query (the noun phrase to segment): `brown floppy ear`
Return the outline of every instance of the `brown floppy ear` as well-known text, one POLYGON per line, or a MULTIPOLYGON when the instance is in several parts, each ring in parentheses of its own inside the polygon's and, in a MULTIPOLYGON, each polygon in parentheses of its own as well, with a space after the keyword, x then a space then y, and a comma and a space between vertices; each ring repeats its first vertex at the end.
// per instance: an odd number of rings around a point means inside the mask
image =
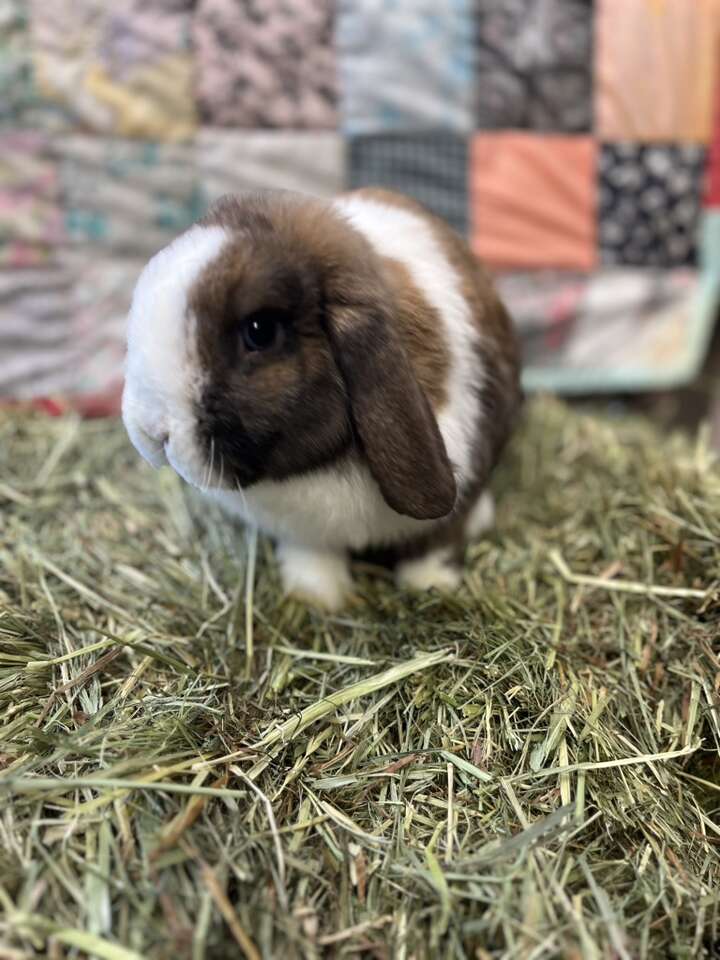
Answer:
POLYGON ((455 504, 457 491, 453 473, 435 416, 422 389, 417 381, 406 353, 379 306, 367 304, 362 306, 337 306, 328 312, 328 333, 334 357, 342 375, 349 395, 353 424, 372 473, 388 505, 398 513, 418 519, 436 519, 448 516, 455 504))

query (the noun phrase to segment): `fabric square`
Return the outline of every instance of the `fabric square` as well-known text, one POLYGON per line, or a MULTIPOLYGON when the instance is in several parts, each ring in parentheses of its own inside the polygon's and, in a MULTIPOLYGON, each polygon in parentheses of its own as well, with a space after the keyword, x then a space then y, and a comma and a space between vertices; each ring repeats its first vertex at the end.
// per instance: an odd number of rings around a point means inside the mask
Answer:
POLYGON ((63 252, 56 264, 45 269, 0 270, 0 396, 24 399, 52 395, 116 395, 123 376, 126 318, 134 285, 144 264, 144 260, 99 254, 94 248, 63 252))
MULTIPOLYGON (((36 387, 49 372, 61 370, 70 358, 69 327, 72 314, 72 297, 73 281, 68 271, 59 265, 45 268, 0 270, 0 396, 22 398, 35 395, 36 387)), ((74 368, 67 365, 65 376, 74 368)))
POLYGON ((196 124, 193 94, 193 62, 189 50, 192 0, 83 0, 30 0, 32 13, 31 23, 36 87, 42 96, 63 106, 70 126, 83 126, 98 133, 155 140, 176 141, 192 137, 196 124))
POLYGON ((73 278, 71 325, 71 337, 76 349, 77 361, 76 375, 61 392, 86 395, 112 393, 123 381, 126 350, 126 328, 133 290, 146 263, 146 257, 138 257, 136 251, 126 255, 119 255, 115 252, 93 251, 89 248, 75 247, 67 252, 63 259, 73 278))
POLYGON ((321 197, 331 197, 338 193, 344 185, 345 151, 343 138, 330 131, 261 131, 243 132, 204 127, 200 129, 195 146, 196 161, 200 185, 207 200, 212 202, 224 194, 263 188, 273 188, 293 190, 321 197))
POLYGON ((415 198, 462 233, 467 231, 467 142, 463 137, 440 134, 425 134, 376 135, 352 138, 349 147, 349 179, 351 187, 376 186, 399 191, 415 198))
POLYGON ((593 2, 587 0, 479 0, 478 22, 477 127, 481 129, 527 129, 569 133, 590 131, 592 123, 592 90, 593 2))
POLYGON ((645 266, 666 266, 690 264, 695 258, 705 156, 704 148, 694 145, 672 145, 602 144, 599 163, 600 195, 599 240, 603 263, 645 266))
POLYGON ((718 65, 717 53, 720 24, 720 5, 717 0, 598 0, 596 70, 596 126, 601 139, 611 141, 673 141, 707 142, 711 131, 713 94, 718 65))
POLYGON ((596 272, 591 279, 579 315, 574 337, 566 350, 565 361, 568 366, 580 369, 613 371, 616 376, 626 374, 662 376, 673 369, 688 348, 688 333, 696 303, 697 273, 687 269, 663 270, 645 270, 622 268, 605 268, 596 272))
POLYGON ((440 4, 431 0, 365 0, 361 5, 352 0, 340 0, 336 37, 341 88, 341 127, 352 134, 389 131, 437 129, 465 133, 472 129, 475 50, 475 0, 448 0, 440 4))
POLYGON ((595 237, 596 197, 596 145, 590 137, 545 136, 519 133, 477 134, 473 141, 470 169, 473 247, 480 257, 493 266, 513 268, 562 268, 582 270, 590 269, 596 261, 595 237))
POLYGON ((522 355, 525 365, 546 361, 548 356, 560 355, 570 342, 590 280, 590 274, 578 272, 546 270, 503 272, 495 278, 497 289, 512 319, 522 345, 522 355))
POLYGON ((15 131, 0 134, 0 267, 24 267, 40 265, 50 260, 54 247, 64 237, 62 215, 59 203, 59 182, 57 168, 51 157, 47 139, 39 131, 15 131))
POLYGON ((545 389, 560 385, 566 390, 586 392, 645 388, 685 377, 692 364, 693 327, 696 323, 698 272, 687 268, 662 269, 603 267, 586 275, 537 271, 499 275, 497 286, 519 331, 525 365, 525 381, 528 389, 545 389))
POLYGON ((703 203, 707 207, 715 208, 720 207, 720 86, 718 86, 715 93, 714 104, 714 111, 711 142, 708 151, 705 179, 703 203))
POLYGON ((43 99, 36 88, 34 76, 29 0, 0 0, 0 129, 30 129, 39 128, 47 132, 67 127, 67 118, 58 106, 43 99))
POLYGON ((334 5, 331 0, 296 3, 285 0, 199 0, 194 18, 193 33, 197 59, 197 89, 202 117, 208 125, 243 127, 329 128, 336 126, 336 93, 335 60, 332 38, 334 5))
POLYGON ((88 136, 57 137, 55 148, 60 159, 60 172, 65 208, 66 231, 72 242, 83 244, 91 242, 101 247, 148 257, 192 224, 204 212, 205 204, 197 176, 192 145, 146 143, 129 140, 112 140, 88 136))
POLYGON ((25 0, 0 0, 0 123, 14 125, 18 123, 32 95, 32 87, 27 6, 25 0))
POLYGON ((146 260, 104 254, 93 247, 74 250, 60 249, 50 265, 15 268, 11 265, 0 268, 0 396, 23 400, 52 395, 83 395, 85 412, 117 413, 124 366, 126 318, 133 289, 146 260))

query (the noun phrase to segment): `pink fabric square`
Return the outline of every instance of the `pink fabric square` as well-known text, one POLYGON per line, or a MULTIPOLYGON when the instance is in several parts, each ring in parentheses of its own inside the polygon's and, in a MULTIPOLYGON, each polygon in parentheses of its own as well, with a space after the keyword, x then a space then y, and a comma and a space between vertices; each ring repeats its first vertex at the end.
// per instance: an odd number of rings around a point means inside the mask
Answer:
POLYGON ((470 173, 473 249, 490 266, 514 269, 548 267, 587 270, 596 265, 596 145, 592 137, 542 135, 518 133, 481 134, 475 136, 472 144, 470 173))

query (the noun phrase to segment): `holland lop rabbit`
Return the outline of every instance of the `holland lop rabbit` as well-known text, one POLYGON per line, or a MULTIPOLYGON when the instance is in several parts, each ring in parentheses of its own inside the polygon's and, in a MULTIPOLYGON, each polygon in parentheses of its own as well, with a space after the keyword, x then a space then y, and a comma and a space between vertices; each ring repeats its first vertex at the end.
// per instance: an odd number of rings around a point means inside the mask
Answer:
POLYGON ((221 198, 204 218, 160 252, 145 267, 136 286, 129 317, 127 373, 123 401, 123 419, 134 446, 154 467, 168 463, 179 475, 230 511, 274 537, 285 590, 332 611, 340 608, 351 593, 349 555, 381 548, 394 559, 398 583, 413 589, 452 589, 460 582, 463 545, 493 523, 493 503, 485 485, 511 431, 520 402, 518 348, 508 315, 481 266, 458 235, 413 200, 384 190, 363 188, 328 202, 289 192, 268 191, 221 198))

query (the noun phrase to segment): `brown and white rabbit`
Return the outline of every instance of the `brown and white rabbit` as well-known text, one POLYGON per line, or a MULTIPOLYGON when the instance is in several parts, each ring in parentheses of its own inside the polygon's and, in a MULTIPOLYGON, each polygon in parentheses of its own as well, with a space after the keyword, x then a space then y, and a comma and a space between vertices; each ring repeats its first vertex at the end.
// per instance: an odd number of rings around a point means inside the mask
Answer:
POLYGON ((275 538, 285 589, 332 610, 340 608, 351 590, 349 554, 382 548, 394 555, 398 583, 415 589, 452 589, 460 582, 462 546, 493 523, 493 503, 485 485, 512 428, 520 402, 518 349, 509 318, 486 275, 462 239, 416 202, 388 191, 363 188, 327 202, 292 193, 268 191, 220 199, 202 220, 151 259, 137 282, 129 318, 127 372, 122 415, 133 445, 155 467, 169 463, 179 475, 232 512, 275 538))

